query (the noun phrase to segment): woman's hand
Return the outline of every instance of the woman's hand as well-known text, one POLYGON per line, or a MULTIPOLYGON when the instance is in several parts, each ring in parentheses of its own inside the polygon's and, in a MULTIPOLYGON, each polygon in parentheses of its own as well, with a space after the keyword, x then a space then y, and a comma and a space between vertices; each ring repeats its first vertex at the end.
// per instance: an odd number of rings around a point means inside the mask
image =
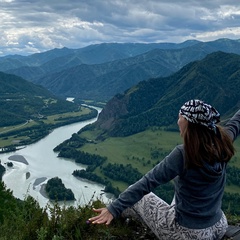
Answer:
POLYGON ((103 208, 97 209, 93 208, 94 213, 95 212, 100 214, 96 216, 89 219, 88 220, 94 224, 104 224, 109 225, 113 219, 113 215, 109 212, 107 208, 103 208))

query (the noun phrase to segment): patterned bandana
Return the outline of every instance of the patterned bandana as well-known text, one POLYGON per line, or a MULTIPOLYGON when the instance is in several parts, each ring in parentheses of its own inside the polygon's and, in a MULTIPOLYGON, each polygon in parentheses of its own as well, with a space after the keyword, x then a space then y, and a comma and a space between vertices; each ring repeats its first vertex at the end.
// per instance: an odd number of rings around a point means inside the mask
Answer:
POLYGON ((179 113, 187 120, 190 122, 200 124, 205 126, 212 130, 216 133, 216 123, 220 122, 220 115, 218 111, 213 107, 211 105, 207 104, 200 100, 191 100, 187 102, 180 108, 180 109, 179 113))

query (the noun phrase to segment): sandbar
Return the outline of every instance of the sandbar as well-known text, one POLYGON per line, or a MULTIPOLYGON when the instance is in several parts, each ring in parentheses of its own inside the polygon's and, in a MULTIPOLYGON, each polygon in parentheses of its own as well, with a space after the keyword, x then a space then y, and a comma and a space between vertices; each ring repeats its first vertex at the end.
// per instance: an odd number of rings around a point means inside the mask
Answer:
POLYGON ((7 159, 14 161, 23 163, 27 165, 29 165, 28 161, 21 155, 13 155, 11 156, 7 159))
POLYGON ((40 192, 40 194, 44 197, 49 199, 48 195, 45 189, 46 185, 47 184, 42 184, 39 192, 40 192))
POLYGON ((36 186, 43 182, 48 178, 45 177, 40 177, 42 178, 38 178, 34 181, 33 186, 36 186))

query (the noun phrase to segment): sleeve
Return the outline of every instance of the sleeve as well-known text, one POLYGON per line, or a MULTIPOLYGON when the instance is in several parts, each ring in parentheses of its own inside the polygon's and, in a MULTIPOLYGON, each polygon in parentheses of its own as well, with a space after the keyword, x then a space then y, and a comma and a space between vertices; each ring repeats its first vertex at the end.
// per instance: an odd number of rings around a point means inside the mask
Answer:
POLYGON ((124 209, 130 207, 140 200, 142 197, 150 192, 155 188, 160 185, 170 181, 178 175, 182 173, 184 169, 184 163, 182 151, 179 147, 175 147, 173 151, 158 164, 138 181, 134 184, 128 187, 124 192, 120 194, 118 198, 115 200, 107 207, 108 209, 114 217, 118 217, 124 209))
POLYGON ((227 130, 231 137, 233 141, 237 138, 240 132, 240 110, 238 111, 237 111, 231 119, 227 122, 226 127, 227 130))

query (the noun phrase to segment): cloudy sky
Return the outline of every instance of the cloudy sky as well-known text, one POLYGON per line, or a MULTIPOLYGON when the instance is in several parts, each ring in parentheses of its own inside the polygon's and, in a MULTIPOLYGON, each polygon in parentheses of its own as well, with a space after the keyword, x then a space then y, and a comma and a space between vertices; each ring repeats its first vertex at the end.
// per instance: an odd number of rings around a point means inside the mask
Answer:
POLYGON ((66 47, 75 49, 84 47, 88 45, 106 42, 140 42, 144 43, 161 42, 170 42, 179 43, 191 39, 196 39, 202 41, 211 41, 220 38, 240 39, 240 6, 236 0, 123 0, 0 0, 0 56, 11 54, 16 54, 27 55, 52 49, 66 47))

